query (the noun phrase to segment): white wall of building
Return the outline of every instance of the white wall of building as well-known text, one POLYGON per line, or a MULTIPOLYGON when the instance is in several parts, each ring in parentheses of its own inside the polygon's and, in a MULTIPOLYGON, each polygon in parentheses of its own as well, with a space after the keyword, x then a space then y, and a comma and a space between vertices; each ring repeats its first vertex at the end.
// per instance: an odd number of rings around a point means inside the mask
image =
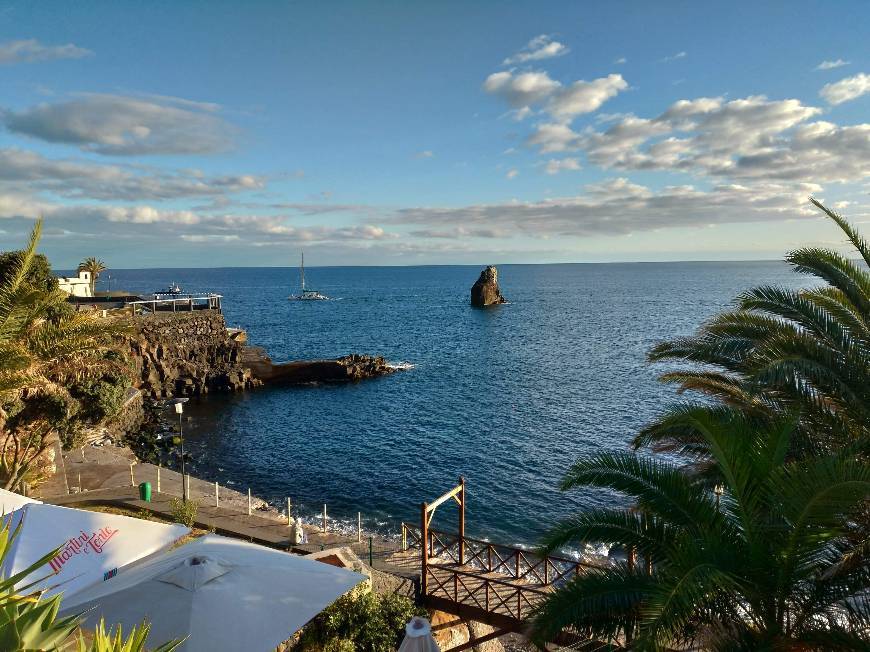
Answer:
POLYGON ((86 271, 79 271, 78 276, 74 277, 58 277, 58 287, 62 290, 73 296, 80 297, 92 297, 91 286, 91 273, 86 271))

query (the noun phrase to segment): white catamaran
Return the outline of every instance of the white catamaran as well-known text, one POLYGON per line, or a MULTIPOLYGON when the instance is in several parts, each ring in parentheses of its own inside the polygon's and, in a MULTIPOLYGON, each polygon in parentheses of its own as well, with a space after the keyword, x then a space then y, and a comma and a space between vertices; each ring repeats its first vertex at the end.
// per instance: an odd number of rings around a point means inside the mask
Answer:
POLYGON ((287 298, 290 300, 327 300, 330 298, 320 293, 319 291, 305 288, 304 261, 304 252, 302 252, 301 257, 300 273, 301 281, 301 293, 298 295, 291 295, 287 298))

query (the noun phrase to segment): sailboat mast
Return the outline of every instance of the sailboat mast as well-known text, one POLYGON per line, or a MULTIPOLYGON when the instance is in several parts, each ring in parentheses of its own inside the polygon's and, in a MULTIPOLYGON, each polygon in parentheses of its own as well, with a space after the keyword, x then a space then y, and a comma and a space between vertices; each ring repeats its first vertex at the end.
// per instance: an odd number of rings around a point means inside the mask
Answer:
POLYGON ((301 252, 301 288, 304 293, 305 288, 304 269, 304 252, 305 251, 301 252))

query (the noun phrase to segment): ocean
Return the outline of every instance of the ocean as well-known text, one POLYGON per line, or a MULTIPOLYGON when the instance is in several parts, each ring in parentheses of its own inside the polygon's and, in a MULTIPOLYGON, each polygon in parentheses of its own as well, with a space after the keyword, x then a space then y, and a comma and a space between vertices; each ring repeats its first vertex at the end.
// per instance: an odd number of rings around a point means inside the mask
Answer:
MULTIPOLYGON (((325 502, 330 517, 355 526, 358 511, 367 530, 395 533, 401 520, 417 523, 421 501, 431 501, 465 476, 468 491, 467 534, 507 544, 533 544, 551 524, 583 507, 624 504, 624 497, 600 491, 559 492, 557 484, 575 458, 605 450, 625 450, 637 430, 679 397, 656 379, 668 366, 647 364, 645 354, 658 341, 692 333, 703 321, 729 306, 741 291, 762 283, 796 287, 807 281, 781 262, 499 265, 500 285, 510 304, 479 310, 469 306, 469 290, 483 266, 307 268, 306 283, 333 298, 329 301, 291 302, 286 297, 299 289, 297 268, 248 268, 109 270, 101 280, 101 287, 147 294, 176 281, 187 291, 221 293, 227 324, 248 330, 250 344, 264 346, 274 361, 342 356, 351 353, 379 354, 407 369, 389 376, 356 384, 265 388, 238 395, 213 395, 187 404, 184 442, 193 459, 193 473, 263 497, 281 509, 289 496, 301 514, 313 520, 325 502)), ((432 527, 451 530, 455 528, 455 507, 443 506, 432 527)))

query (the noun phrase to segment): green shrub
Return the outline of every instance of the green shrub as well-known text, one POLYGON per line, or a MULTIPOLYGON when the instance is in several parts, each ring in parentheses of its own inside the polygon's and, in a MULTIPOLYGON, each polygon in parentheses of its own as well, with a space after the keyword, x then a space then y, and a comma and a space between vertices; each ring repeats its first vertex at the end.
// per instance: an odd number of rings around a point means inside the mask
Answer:
POLYGON ((333 652, 391 652, 399 646, 403 637, 406 623, 415 615, 425 615, 425 611, 415 606, 411 600, 402 595, 347 594, 325 610, 306 626, 294 647, 294 652, 328 651, 333 652))
POLYGON ((184 501, 178 498, 173 498, 170 502, 171 515, 174 522, 184 525, 188 527, 193 527, 195 523, 199 505, 199 501, 190 500, 184 501))

